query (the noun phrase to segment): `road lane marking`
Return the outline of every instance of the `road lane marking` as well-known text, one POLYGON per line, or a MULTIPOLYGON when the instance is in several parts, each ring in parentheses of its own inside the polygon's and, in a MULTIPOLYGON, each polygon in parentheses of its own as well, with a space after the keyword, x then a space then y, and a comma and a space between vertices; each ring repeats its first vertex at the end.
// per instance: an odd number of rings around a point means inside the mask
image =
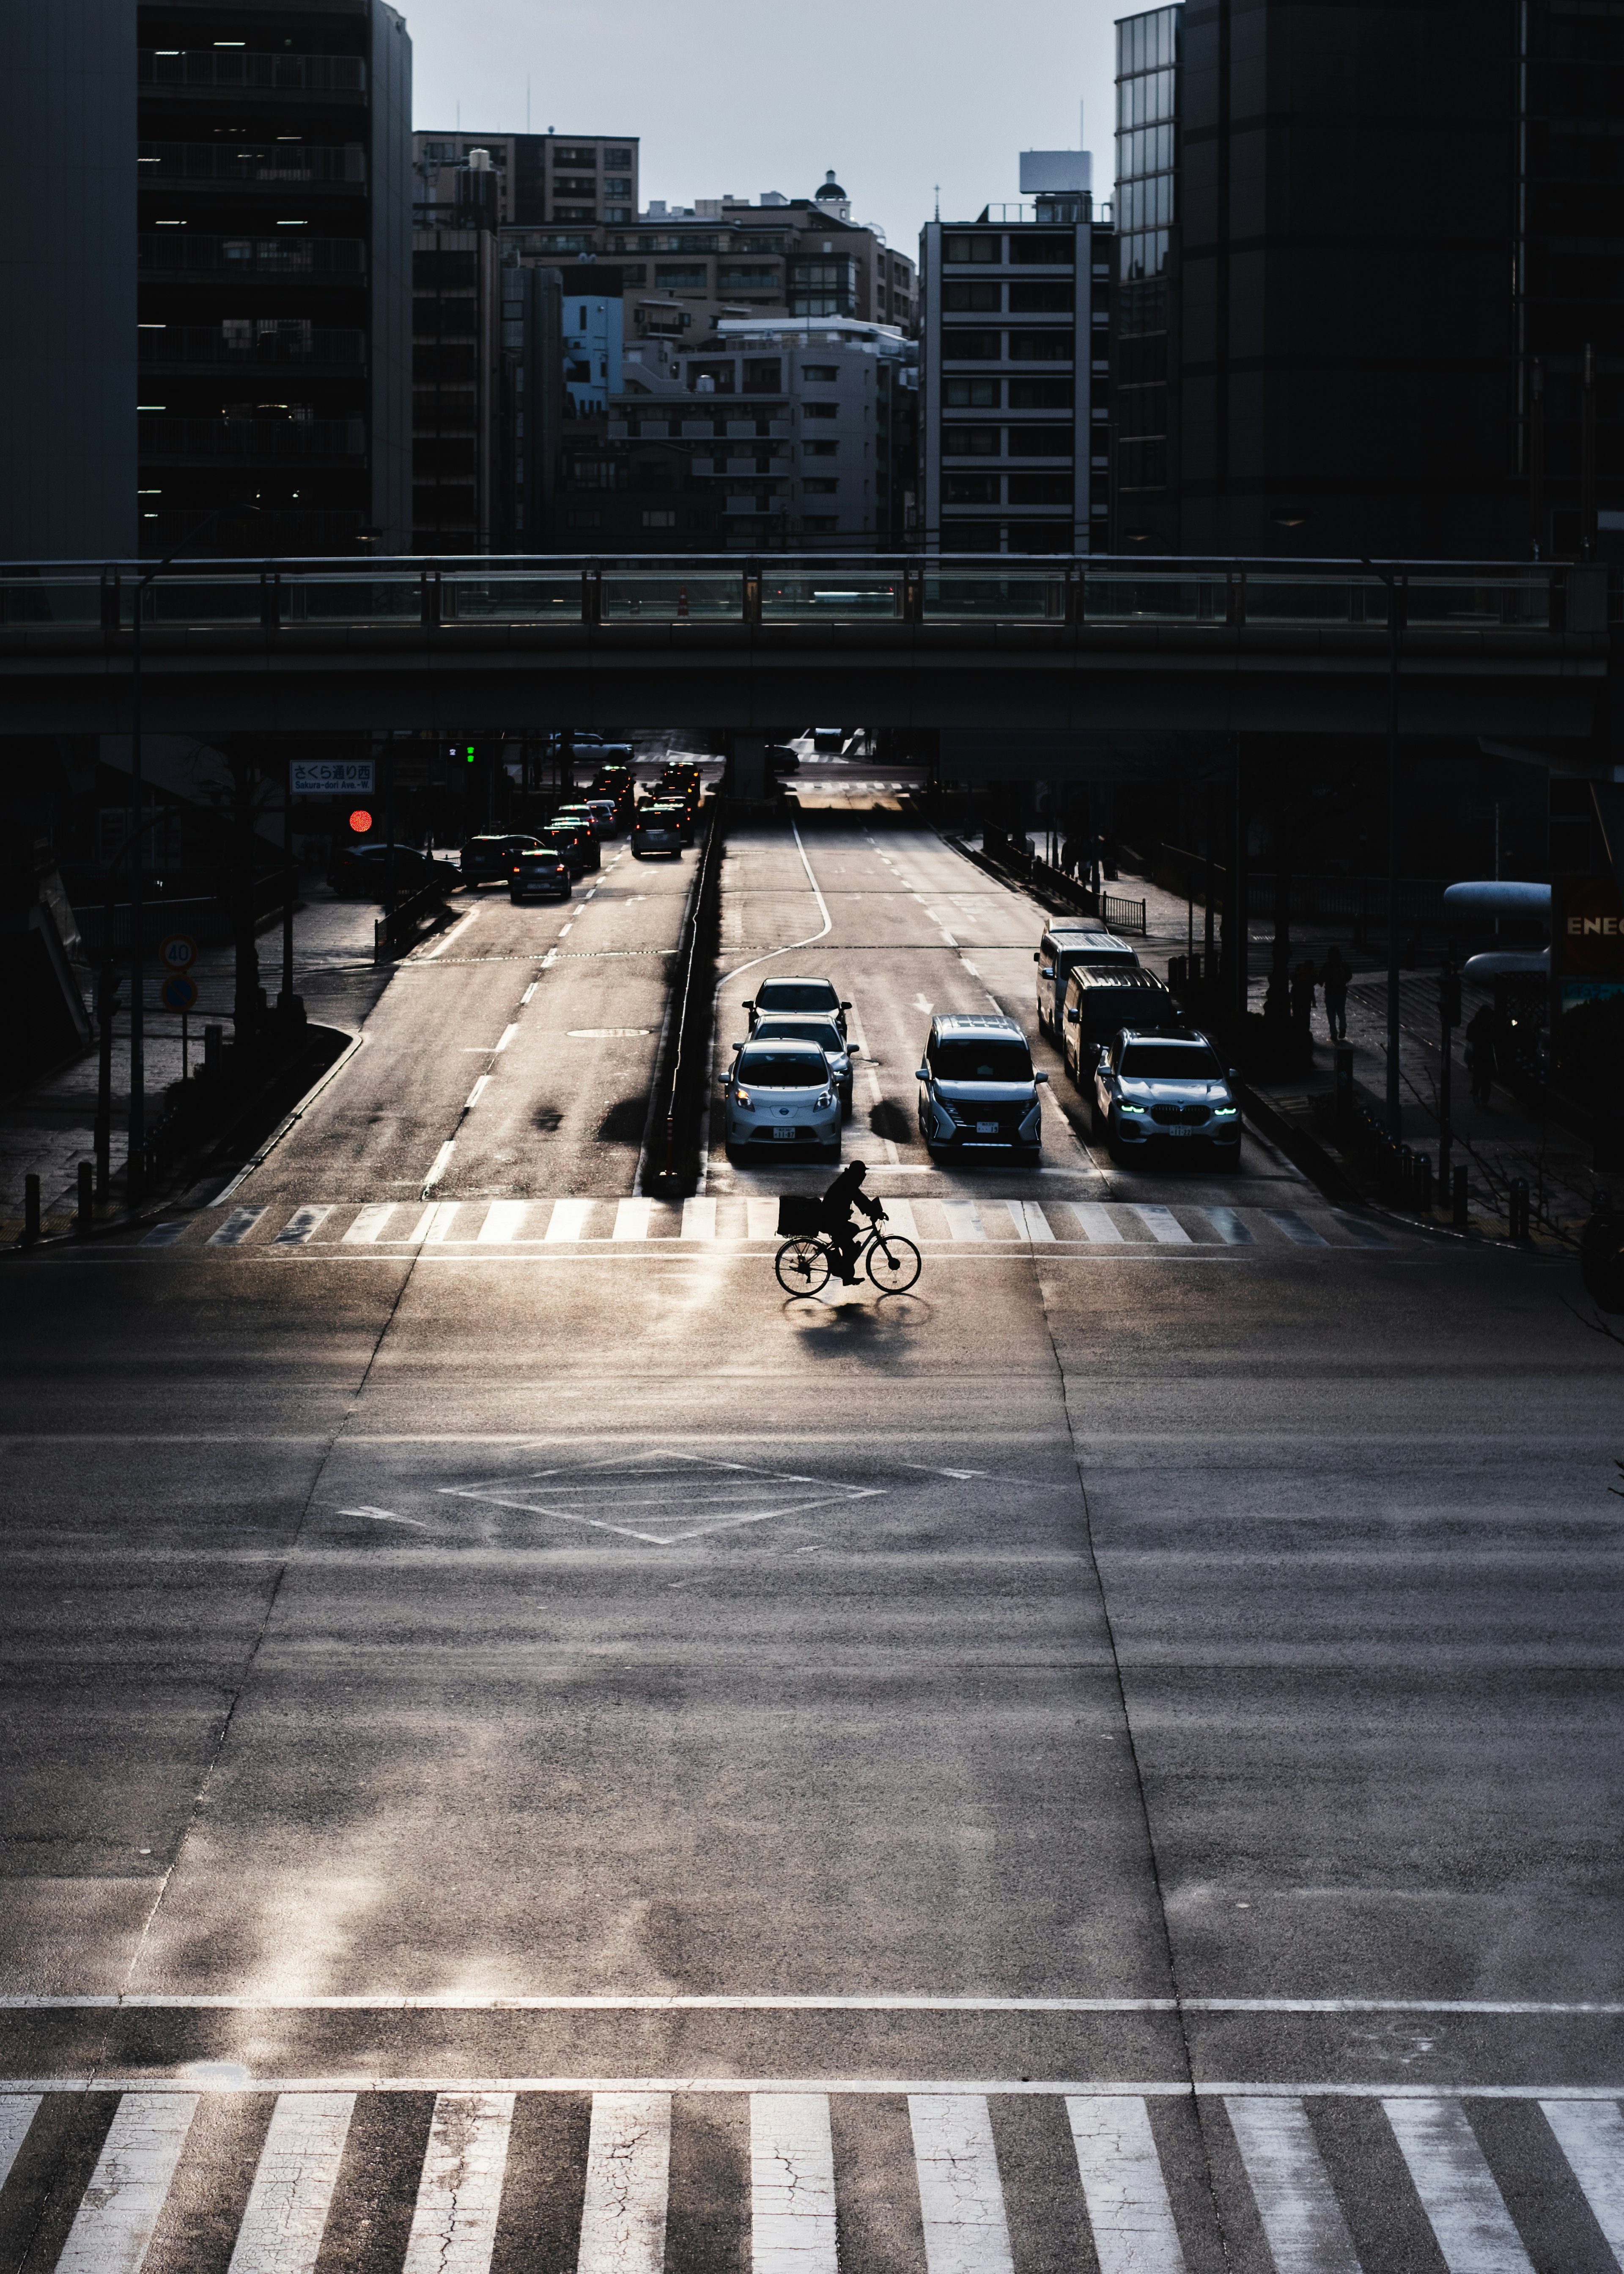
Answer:
POLYGON ((1191 1245, 1190 1235, 1168 1207, 1159 1204, 1132 1203, 1132 1211, 1146 1226, 1156 1242, 1171 1245, 1191 1245))
POLYGON ((234 1246, 241 1243, 267 1211, 265 1205, 238 1207, 208 1239, 208 1246, 234 1246))
MULTIPOLYGON (((90 1993, 0 1992, 0 2011, 315 2011, 357 2012, 640 2011, 886 2011, 1089 2014, 1201 2013, 1336 2014, 1398 2013, 1612 2019, 1624 2017, 1624 2002, 1187 1997, 929 1996, 901 1993, 811 1994, 660 1993, 500 1994, 481 1998, 459 1992, 275 1995, 126 1992, 90 1993)), ((1591 2088, 1518 2087, 1520 2097, 1551 2094, 1556 2102, 1624 2097, 1624 2082, 1591 2088)), ((1289 2093, 1345 2091, 1446 2096, 1454 2089, 1432 2085, 1357 2087, 1331 2084, 1280 2086, 1289 2093)), ((236 1437, 148 1438, 73 1433, 69 1442, 236 1442, 236 1437)), ((530 1449, 538 1442, 534 1433, 516 1436, 481 1434, 472 1442, 530 1449)), ((391 1435, 350 1443, 417 1444, 447 1442, 447 1439, 391 1435)), ((1213 2089, 1244 2094, 1267 2089, 1244 2082, 1213 2089)), ((979 1470, 931 1470, 932 1473, 972 1477, 988 1473, 979 1470)), ((0 2082, 0 2091, 45 2089, 13 2082, 0 2082)), ((1332 1442, 1362 1445, 1365 1436, 1332 1439, 1332 1442)), ((1117 1438, 1131 1443, 1167 1442, 1160 1434, 1153 1439, 1117 1438)), ((1568 1444, 1567 1432, 1554 1432, 1549 1442, 1568 1444)), ((1596 1437, 1595 1450, 1605 1450, 1613 1438, 1596 1437)), ((325 1444, 325 1437, 292 1442, 325 1444)), ((1417 1442, 1408 1434, 1388 1442, 1417 1442)), ((1461 2087, 1469 2093, 1491 2088, 1461 2087)))
POLYGON ((1277 2274, 1361 2274, 1360 2264, 1304 2105, 1297 2099, 1232 2097, 1225 2104, 1277 2274))
POLYGON ((410 1234, 406 1235, 406 1245, 418 1245, 425 1240, 435 1219, 438 1203, 430 1203, 423 1211, 410 1234))
POLYGON ((1079 2095, 1067 2097, 1066 2110, 1101 2274, 1184 2274, 1184 2262, 1145 2099, 1141 2097, 1079 2095))
POLYGON ((355 2105, 353 2093, 280 2096, 275 2104, 227 2274, 314 2274, 355 2105))
POLYGON ((1299 1215, 1294 1211, 1282 1209, 1265 1209, 1263 1213, 1267 1219, 1297 1245, 1327 1246, 1329 1243, 1299 1215))
POLYGON ((415 1519, 374 1507, 363 1505, 355 1507, 337 1509, 335 1513, 371 1520, 410 1525, 416 1528, 429 1529, 433 1528, 420 1519, 415 1519))
POLYGON ((198 2106, 198 2093, 134 2090, 123 2095, 56 2266, 56 2274, 139 2274, 198 2106))
POLYGON ((1341 1210, 1333 1210, 1333 1219, 1362 1246, 1377 1248, 1387 1247, 1393 1245, 1386 1235, 1368 1221, 1341 1210))
POLYGON ((10 2094, 0 2099, 0 2186, 4 2183, 11 2170, 35 2114, 42 2102, 42 2095, 35 2094, 10 2094))
POLYGON ((397 1204, 386 1202, 367 1204, 361 1209, 354 1222, 342 1236, 342 1244, 372 1244, 380 1238, 397 1204))
POLYGON ((159 1224, 147 1232, 139 1244, 144 1247, 167 1247, 176 1244, 188 1228, 186 1221, 182 1220, 159 1224))
POLYGON ((532 981, 523 992, 520 1000, 520 1008, 528 1005, 538 990, 539 981, 532 981))
POLYGON ((650 1218, 653 1203, 651 1199, 631 1198, 621 1200, 617 1205, 612 1236, 614 1240, 646 1240, 650 1235, 650 1218))
POLYGON ((747 1201, 747 1239, 757 1241, 771 1241, 780 1238, 778 1230, 778 1202, 776 1198, 748 1198, 747 1201))
POLYGON ((1205 1212, 1213 1224, 1221 1240, 1230 1245, 1249 1245, 1254 1243, 1254 1235, 1243 1221, 1238 1210, 1230 1207, 1211 1206, 1205 1212))
POLYGON ((479 906, 476 905, 449 928, 440 941, 417 960, 425 962, 440 958, 455 941, 460 941, 462 936, 482 911, 479 906))
POLYGON ((465 1103, 463 1111, 471 1111, 492 1080, 492 1075, 485 1073, 477 1078, 465 1103))
POLYGON ((750 2097, 752 2274, 838 2274, 836 2201, 829 2099, 825 2094, 756 2093, 750 2097))
POLYGON ((297 1209, 283 1228, 275 1235, 272 1245, 278 1246, 304 1245, 310 1241, 318 1229, 334 1211, 331 1206, 306 1206, 297 1209))
POLYGON ((694 1197, 685 1201, 682 1205, 680 1238, 685 1240, 692 1239, 712 1240, 717 1237, 717 1201, 715 1198, 694 1197))
POLYGON ((981 2094, 914 2094, 908 2104, 929 2274, 1015 2274, 987 2099, 981 2094))
POLYGON ((663 2274, 670 2152, 670 2097, 667 2093, 598 2092, 593 2097, 576 2274, 663 2274))
POLYGON ((1041 1206, 1035 1202, 1013 1201, 1005 1202, 1016 1222, 1017 1227, 1030 1242, 1055 1244, 1056 1237, 1041 1206))
POLYGON ((1072 1202, 1067 1204, 1081 1227, 1083 1237, 1091 1243, 1123 1244, 1124 1235, 1104 1204, 1098 1202, 1072 1202))
POLYGON ((1534 2274, 1534 2270, 1460 2100, 1429 2096, 1423 2098, 1385 2098, 1382 2104, 1449 2274, 1534 2274))
POLYGON ((1548 2100, 1539 2104, 1597 2222, 1616 2259, 1624 2267, 1624 2116, 1616 2105, 1548 2100))
POLYGON ((453 1235, 453 1228, 462 1203, 455 1201, 442 1202, 434 1205, 425 1216, 426 1228, 422 1230, 420 1236, 425 1242, 438 1244, 449 1240, 453 1235))
POLYGON ((582 1239, 590 1214, 597 1202, 589 1199, 565 1199, 555 1201, 544 1239, 550 1243, 577 1242, 582 1239))
POLYGON ((883 1202, 886 1223, 899 1234, 916 1242, 920 1237, 913 1205, 908 1200, 887 1198, 883 1202))
POLYGON ((956 1242, 986 1242, 987 1235, 974 1203, 964 1201, 944 1201, 942 1205, 949 1224, 951 1239, 956 1242))
POLYGON ((518 1023, 515 1021, 508 1024, 494 1046, 495 1051, 499 1053, 506 1050, 518 1033, 518 1023))
POLYGON ((496 2232, 515 2096, 506 2093, 441 2094, 437 2097, 402 2274, 488 2274, 496 2232))
POLYGON ((447 1140, 440 1148, 430 1168, 422 1188, 422 1197, 426 1198, 429 1192, 443 1177, 449 1165, 455 1148, 455 1140, 447 1140))
POLYGON ((523 1201, 498 1201, 491 1204, 477 1235, 478 1243, 510 1242, 518 1239, 530 1203, 523 1201))

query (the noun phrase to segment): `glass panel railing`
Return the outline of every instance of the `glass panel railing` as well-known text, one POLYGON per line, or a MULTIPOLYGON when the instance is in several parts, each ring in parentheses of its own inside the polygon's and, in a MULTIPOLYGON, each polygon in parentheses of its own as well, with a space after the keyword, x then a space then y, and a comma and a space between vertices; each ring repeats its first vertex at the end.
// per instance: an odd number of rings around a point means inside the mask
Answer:
POLYGON ((643 575, 605 573, 602 581, 602 618, 606 622, 741 620, 745 607, 742 574, 643 575))
POLYGON ((1083 583, 1082 610, 1084 621, 1102 622, 1226 621, 1227 582, 1222 577, 1089 577, 1083 583))
MULTIPOLYGON (((1315 578, 1289 574, 1274 576, 1247 571, 1244 584, 1245 621, 1257 623, 1344 624, 1353 621, 1353 597, 1349 582, 1341 578, 1315 578)), ((1386 607, 1382 589, 1378 583, 1376 594, 1380 608, 1386 607)))
POLYGON ((78 578, 34 577, 7 577, 0 580, 0 627, 52 626, 98 626, 102 616, 102 584, 99 576, 78 578))
POLYGON ((583 582, 579 574, 553 576, 538 576, 494 578, 486 576, 444 576, 440 586, 441 623, 486 624, 581 621, 583 582))
POLYGON ((1450 578, 1407 577, 1405 618, 1410 625, 1426 624, 1462 629, 1545 629, 1550 622, 1549 581, 1544 576, 1470 583, 1450 578))
POLYGON ((763 621, 819 619, 886 620, 900 617, 904 605, 904 583, 900 576, 856 575, 838 570, 779 577, 763 572, 761 581, 761 606, 763 621))
POLYGON ((926 620, 981 620, 1064 621, 1065 615, 1065 583, 1064 575, 1027 570, 1024 575, 946 571, 924 577, 921 611, 926 620))
POLYGON ((281 591, 281 621, 289 625, 309 623, 337 625, 419 624, 422 618, 422 582, 418 574, 360 576, 342 570, 283 576, 281 591))
MULTIPOLYGON (((141 595, 143 627, 170 629, 259 623, 264 612, 266 594, 263 577, 256 571, 238 576, 199 573, 169 575, 155 579, 141 595)), ((121 621, 127 626, 132 618, 138 584, 132 583, 120 587, 121 621)))

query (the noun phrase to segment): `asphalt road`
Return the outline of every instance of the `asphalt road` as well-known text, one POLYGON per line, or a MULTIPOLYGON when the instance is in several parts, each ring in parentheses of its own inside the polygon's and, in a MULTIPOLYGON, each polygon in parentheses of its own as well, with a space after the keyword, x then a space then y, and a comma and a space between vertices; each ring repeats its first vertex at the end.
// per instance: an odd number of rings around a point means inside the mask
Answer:
POLYGON ((1583 1327, 1570 1269, 1342 1216, 1261 1145, 1234 1176, 1109 1170, 1077 1138, 1056 1078, 1041 1170, 936 1169, 914 1141, 911 1073, 932 1007, 1029 1006, 1036 913, 915 827, 850 819, 739 833, 727 862, 724 1001, 770 969, 837 976, 875 1074, 849 1141, 926 1254, 913 1294, 790 1301, 772 1279, 771 1194, 828 1171, 710 1169, 686 1209, 638 1199, 635 1133, 688 863, 613 867, 575 922, 497 902, 395 979, 319 1111, 237 1193, 143 1239, 10 1263, 4 1306, 7 1781, 0 1945, 0 2264, 41 2270, 766 2270, 817 2274, 1591 2274, 1624 2262, 1624 1938, 1620 1930, 1619 1391, 1624 1352, 1583 1327))

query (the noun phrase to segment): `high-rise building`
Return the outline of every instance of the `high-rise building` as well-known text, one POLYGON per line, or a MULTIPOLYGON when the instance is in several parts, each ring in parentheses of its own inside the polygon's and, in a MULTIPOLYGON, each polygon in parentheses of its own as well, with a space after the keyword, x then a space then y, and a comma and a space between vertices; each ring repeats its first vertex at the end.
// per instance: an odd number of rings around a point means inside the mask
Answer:
POLYGON ((139 177, 139 538, 144 553, 163 553, 197 541, 211 551, 341 553, 404 550, 412 530, 410 48, 402 17, 381 0, 143 0, 138 10, 139 177))
POLYGON ((1117 24, 1116 217, 1118 233, 1118 279, 1114 312, 1112 364, 1113 550, 1139 546, 1151 552, 1177 551, 1177 145, 1178 32, 1183 6, 1172 4, 1124 19, 1117 24))
POLYGON ((1104 544, 1109 515, 1109 341, 1116 237, 1086 194, 1041 196, 1033 204, 987 207, 974 222, 930 222, 921 234, 922 331, 920 392, 920 538, 928 551, 1080 553, 1104 544))
POLYGON ((470 190, 466 178, 472 154, 483 152, 491 184, 473 185, 475 194, 494 194, 494 225, 502 229, 587 228, 630 222, 637 213, 639 143, 635 136, 568 136, 424 131, 413 137, 417 225, 467 225, 461 214, 470 190))
POLYGON ((488 227, 415 230, 413 258, 413 553, 466 553, 508 549, 512 517, 512 472, 507 440, 511 423, 511 383, 504 371, 501 347, 501 281, 498 238, 488 227))

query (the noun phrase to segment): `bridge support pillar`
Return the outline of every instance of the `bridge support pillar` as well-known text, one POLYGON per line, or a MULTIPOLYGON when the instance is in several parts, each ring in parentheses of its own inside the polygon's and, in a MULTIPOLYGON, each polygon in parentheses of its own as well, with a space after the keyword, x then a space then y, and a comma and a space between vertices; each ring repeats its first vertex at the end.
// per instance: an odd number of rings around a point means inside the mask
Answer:
POLYGON ((728 792, 733 798, 751 802, 763 801, 770 795, 770 778, 766 760, 767 738, 737 734, 732 737, 728 776, 728 792))

